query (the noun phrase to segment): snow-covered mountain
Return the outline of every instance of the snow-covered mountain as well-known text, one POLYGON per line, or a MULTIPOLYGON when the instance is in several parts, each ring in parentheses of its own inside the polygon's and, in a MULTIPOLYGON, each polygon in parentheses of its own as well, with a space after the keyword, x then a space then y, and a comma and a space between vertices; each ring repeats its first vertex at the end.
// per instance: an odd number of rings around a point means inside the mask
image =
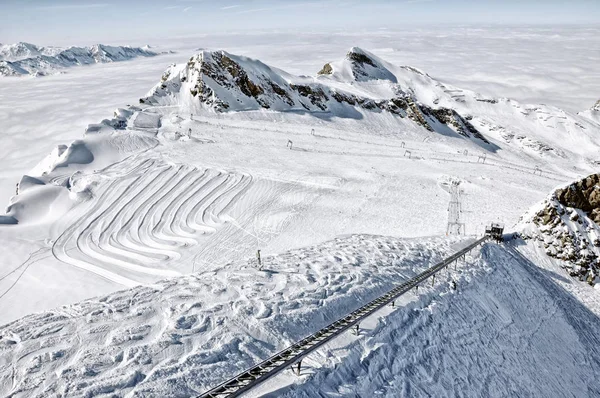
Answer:
POLYGON ((597 101, 593 107, 588 110, 579 113, 579 115, 588 119, 600 125, 600 100, 598 101, 597 101))
POLYGON ((146 57, 158 55, 158 53, 142 48, 123 46, 110 46, 99 44, 88 47, 71 47, 67 48, 49 47, 38 47, 32 44, 19 42, 11 45, 0 45, 0 76, 41 75, 56 73, 62 69, 78 65, 124 61, 141 56, 146 57))
POLYGON ((387 112, 410 119, 430 131, 460 135, 478 140, 483 146, 490 142, 465 118, 453 109, 439 107, 433 108, 415 101, 415 96, 409 91, 403 91, 409 87, 398 84, 398 79, 388 68, 397 69, 372 54, 358 48, 351 48, 343 61, 325 67, 316 78, 294 76, 253 59, 233 55, 223 51, 203 51, 191 58, 187 64, 173 66, 166 71, 160 82, 140 103, 149 104, 173 104, 192 103, 201 104, 218 112, 266 109, 289 112, 329 113, 339 117, 355 117, 355 108, 375 112, 387 112), (369 81, 377 81, 377 87, 367 85, 369 81), (366 84, 354 86, 358 82, 366 84))
POLYGON ((532 208, 522 221, 521 232, 522 237, 540 242, 548 256, 559 259, 570 274, 593 285, 600 282, 600 174, 594 174, 557 189, 549 195, 547 199, 532 208))
POLYGON ((360 117, 355 113, 357 108, 371 112, 386 112, 408 119, 430 131, 442 134, 458 134, 472 139, 488 150, 495 151, 501 146, 510 146, 536 156, 567 157, 569 153, 580 155, 580 161, 588 164, 600 159, 596 150, 600 145, 600 137, 592 133, 598 128, 587 119, 547 105, 523 105, 509 99, 488 98, 476 93, 447 85, 410 66, 395 66, 364 50, 353 47, 341 61, 327 63, 316 77, 295 76, 256 60, 230 54, 224 51, 202 51, 194 56, 185 64, 171 66, 164 74, 161 80, 139 103, 154 105, 173 105, 186 106, 192 110, 202 106, 218 112, 244 111, 262 109, 289 112, 323 113, 342 118, 360 117), (501 145, 490 144, 490 138, 496 139, 501 145))
POLYGON ((0 43, 0 61, 10 61, 12 62, 41 55, 42 53, 41 49, 33 44, 22 42, 17 43, 4 45, 0 43))

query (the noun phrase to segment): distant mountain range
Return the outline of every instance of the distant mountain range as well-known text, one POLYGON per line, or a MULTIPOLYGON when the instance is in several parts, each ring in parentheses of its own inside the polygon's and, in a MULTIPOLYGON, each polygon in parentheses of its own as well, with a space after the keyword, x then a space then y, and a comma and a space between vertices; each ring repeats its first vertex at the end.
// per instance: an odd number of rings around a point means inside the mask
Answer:
POLYGON ((70 47, 66 48, 54 47, 41 47, 28 43, 21 42, 14 44, 0 45, 0 76, 18 76, 29 75, 42 76, 50 74, 59 73, 62 69, 74 66, 92 64, 124 61, 139 57, 149 57, 159 55, 159 53, 150 50, 149 45, 141 48, 125 46, 110 46, 99 44, 88 47, 70 47))

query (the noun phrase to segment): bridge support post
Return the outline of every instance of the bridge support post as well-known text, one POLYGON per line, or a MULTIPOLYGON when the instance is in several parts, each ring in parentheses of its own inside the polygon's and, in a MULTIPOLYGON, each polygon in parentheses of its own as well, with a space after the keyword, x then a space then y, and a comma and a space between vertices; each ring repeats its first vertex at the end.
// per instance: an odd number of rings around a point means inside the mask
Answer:
POLYGON ((391 303, 391 307, 394 308, 395 306, 395 301, 392 301, 391 303))
POLYGON ((358 322, 355 326, 354 331, 354 333, 357 337, 360 333, 360 328, 358 322))
POLYGON ((434 286, 435 280, 435 273, 432 277, 432 286, 434 286))
POLYGON ((300 360, 297 364, 296 372, 295 372, 297 376, 300 376, 301 366, 302 360, 300 360))

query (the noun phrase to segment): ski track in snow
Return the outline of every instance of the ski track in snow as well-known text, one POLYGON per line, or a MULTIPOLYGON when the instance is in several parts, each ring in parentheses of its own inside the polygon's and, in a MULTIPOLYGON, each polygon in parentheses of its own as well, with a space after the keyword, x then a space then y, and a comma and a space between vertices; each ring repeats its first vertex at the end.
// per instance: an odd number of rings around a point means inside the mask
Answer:
POLYGON ((81 216, 60 235, 52 247, 52 253, 59 260, 94 273, 102 277, 129 287, 160 277, 177 276, 181 273, 164 267, 164 262, 180 259, 179 249, 197 244, 202 235, 212 234, 223 226, 222 216, 237 202, 252 185, 253 179, 250 175, 212 170, 202 170, 186 165, 175 165, 153 159, 140 160, 134 157, 104 172, 110 182, 99 188, 92 205, 82 206, 78 209, 81 216))

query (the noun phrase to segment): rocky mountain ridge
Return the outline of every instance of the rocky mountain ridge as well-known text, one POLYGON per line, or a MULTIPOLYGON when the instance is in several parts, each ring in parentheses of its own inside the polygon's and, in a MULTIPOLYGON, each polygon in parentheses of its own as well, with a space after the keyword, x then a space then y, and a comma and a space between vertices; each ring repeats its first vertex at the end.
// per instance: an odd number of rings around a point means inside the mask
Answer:
POLYGON ((156 105, 191 100, 217 112, 269 109, 277 111, 326 112, 342 117, 350 117, 352 108, 375 112, 388 112, 403 118, 408 118, 429 131, 451 130, 465 137, 477 139, 486 144, 490 142, 469 121, 456 110, 442 107, 434 108, 419 102, 411 92, 404 91, 391 71, 375 56, 354 47, 348 53, 341 67, 347 69, 348 73, 338 75, 338 66, 327 63, 316 79, 293 76, 259 61, 233 55, 223 51, 203 51, 190 58, 186 65, 173 65, 163 75, 160 83, 153 88, 146 97, 139 100, 141 104, 156 105), (391 85, 385 95, 371 95, 328 84, 325 75, 337 81, 344 81, 348 76, 357 82, 385 80, 391 85))
POLYGON ((41 76, 56 73, 65 68, 80 65, 125 61, 139 56, 147 57, 159 55, 147 49, 125 46, 110 46, 99 44, 88 47, 70 47, 65 49, 56 47, 40 47, 27 43, 17 43, 12 45, 0 45, 0 76, 15 76, 30 75, 41 76))
POLYGON ((173 65, 166 70, 161 80, 139 103, 149 105, 172 105, 188 107, 191 111, 205 109, 218 113, 260 110, 317 114, 332 117, 360 119, 364 113, 385 113, 408 120, 414 125, 447 136, 461 136, 469 139, 486 150, 495 151, 505 144, 537 157, 556 157, 565 158, 575 154, 587 165, 600 161, 600 157, 591 149, 600 147, 600 139, 593 132, 599 127, 587 118, 571 114, 555 107, 543 105, 524 105, 507 98, 494 98, 448 85, 413 67, 394 65, 364 50, 353 46, 341 60, 326 63, 313 77, 295 76, 254 59, 234 55, 222 50, 213 51, 203 50, 189 59, 186 64, 173 65))

